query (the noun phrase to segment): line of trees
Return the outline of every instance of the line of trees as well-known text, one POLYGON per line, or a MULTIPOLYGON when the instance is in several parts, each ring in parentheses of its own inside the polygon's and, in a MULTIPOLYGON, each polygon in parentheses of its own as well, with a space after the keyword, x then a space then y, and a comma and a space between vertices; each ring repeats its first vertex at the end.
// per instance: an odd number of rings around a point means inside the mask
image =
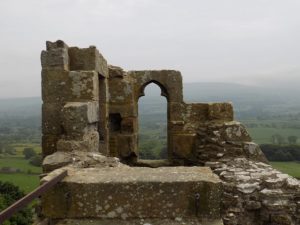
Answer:
POLYGON ((298 140, 298 137, 294 135, 288 136, 287 139, 283 136, 279 134, 275 134, 271 136, 271 138, 272 144, 277 145, 282 145, 287 144, 292 145, 296 145, 298 140))
POLYGON ((27 147, 28 148, 24 148, 23 153, 23 154, 25 158, 25 159, 29 160, 29 163, 35 166, 41 166, 42 162, 42 158, 41 154, 37 154, 33 148, 27 147))
POLYGON ((266 156, 269 161, 300 161, 300 146, 294 145, 289 145, 283 146, 268 144, 264 144, 260 146, 262 150, 266 156))

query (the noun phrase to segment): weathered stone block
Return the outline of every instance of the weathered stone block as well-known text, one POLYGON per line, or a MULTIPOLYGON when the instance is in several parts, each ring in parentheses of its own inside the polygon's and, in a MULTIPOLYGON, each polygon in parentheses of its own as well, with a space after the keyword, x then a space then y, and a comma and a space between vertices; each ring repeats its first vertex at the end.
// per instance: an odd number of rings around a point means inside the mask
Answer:
MULTIPOLYGON (((220 218, 221 182, 217 176, 207 167, 161 167, 156 169, 139 167, 128 167, 124 168, 106 168, 68 169, 68 175, 63 181, 48 192, 42 196, 42 205, 43 213, 46 217, 53 218, 86 218, 121 219, 128 220, 134 218, 174 218, 198 217, 202 219, 215 219, 220 218), (65 198, 67 192, 70 198, 65 198)), ((41 180, 43 182, 51 178, 51 174, 41 180)))
POLYGON ((253 160, 263 162, 268 163, 268 161, 259 146, 259 145, 253 142, 244 142, 243 144, 243 148, 245 153, 248 158, 253 160))
POLYGON ((45 158, 44 158, 42 166, 44 172, 49 172, 67 165, 71 163, 72 163, 72 159, 71 155, 64 152, 61 152, 59 151, 54 153, 50 155, 49 155, 45 158))
POLYGON ((56 149, 58 138, 59 140, 59 136, 55 135, 43 135, 42 138, 42 149, 43 157, 44 157, 53 153, 57 151, 57 147, 56 149))
POLYGON ((189 103, 191 104, 186 104, 185 111, 186 114, 185 115, 187 123, 195 124, 199 124, 199 122, 202 122, 207 121, 208 115, 208 104, 200 103, 189 103))
POLYGON ((61 151, 66 152, 74 151, 93 152, 98 152, 99 150, 99 133, 97 132, 88 132, 83 136, 81 140, 78 139, 74 140, 64 139, 60 139, 57 143, 57 151, 61 151))
POLYGON ((66 91, 68 96, 66 96, 67 100, 71 102, 90 101, 94 101, 99 100, 99 85, 98 74, 94 71, 70 71, 69 74, 69 82, 70 86, 69 87, 68 86, 66 91))
POLYGON ((133 103, 133 99, 134 94, 133 90, 133 86, 130 80, 128 79, 122 79, 118 77, 114 77, 109 79, 109 102, 115 104, 129 104, 133 103))
POLYGON ((60 40, 58 40, 54 42, 46 41, 46 47, 47 51, 57 49, 57 48, 61 48, 68 49, 68 46, 62 41, 60 40))
POLYGON ((60 104, 54 103, 43 103, 42 106, 42 133, 45 134, 59 135, 62 134, 62 119, 61 121, 62 107, 64 107, 60 104))
POLYGON ((120 67, 115 66, 111 65, 108 65, 109 76, 110 78, 114 78, 119 77, 117 78, 122 78, 126 75, 125 74, 124 70, 120 67))
POLYGON ((234 116, 233 109, 233 107, 231 103, 210 103, 208 109, 208 115, 210 120, 217 120, 232 121, 234 116))
POLYGON ((107 62, 104 58, 94 46, 92 46, 88 48, 83 48, 71 47, 69 48, 70 64, 70 70, 77 70, 92 71, 96 71, 105 77, 108 77, 108 69, 107 62))
POLYGON ((41 60, 42 68, 45 69, 54 69, 69 70, 69 59, 68 50, 65 48, 51 48, 50 50, 46 51, 42 51, 41 56, 41 60))
POLYGON ((70 86, 69 81, 69 73, 68 71, 60 70, 47 70, 43 69, 42 72, 42 98, 44 102, 52 103, 65 102, 67 97, 67 91, 70 86))
POLYGON ((177 134, 172 136, 171 138, 173 143, 173 148, 172 153, 174 158, 184 158, 193 160, 194 156, 193 155, 193 150, 195 149, 196 135, 197 134, 177 134))
POLYGON ((125 135, 127 134, 119 134, 117 137, 117 150, 118 150, 121 157, 128 157, 132 155, 132 154, 137 155, 137 135, 135 134, 125 135))
POLYGON ((121 125, 121 132, 124 133, 134 133, 138 132, 138 129, 137 118, 133 117, 125 117, 127 118, 122 118, 121 125))
POLYGON ((118 113, 120 114, 122 118, 127 117, 137 117, 138 113, 137 106, 137 104, 132 103, 130 104, 110 104, 109 107, 109 113, 111 114, 118 113))
POLYGON ((68 102, 63 108, 63 126, 65 131, 67 135, 71 137, 80 136, 85 133, 89 130, 89 126, 87 125, 97 122, 99 119, 99 115, 98 102, 68 102))
POLYGON ((180 121, 184 120, 184 119, 186 115, 186 104, 182 103, 174 102, 168 102, 169 112, 170 118, 168 118, 172 121, 180 121))
POLYGON ((223 128, 222 126, 219 130, 220 132, 220 137, 222 140, 229 141, 236 141, 240 142, 244 141, 249 142, 251 141, 251 138, 245 127, 240 123, 235 121, 230 121, 232 122, 225 122, 223 128))

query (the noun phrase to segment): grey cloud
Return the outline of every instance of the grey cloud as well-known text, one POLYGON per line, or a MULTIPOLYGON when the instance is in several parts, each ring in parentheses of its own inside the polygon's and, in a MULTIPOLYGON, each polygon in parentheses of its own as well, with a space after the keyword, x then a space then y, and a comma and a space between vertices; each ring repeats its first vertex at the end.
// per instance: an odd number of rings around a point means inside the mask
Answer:
POLYGON ((236 82, 252 84, 269 78, 278 79, 289 71, 294 70, 293 74, 299 74, 300 47, 298 43, 300 38, 300 2, 293 0, 254 0, 250 1, 236 0, 190 0, 184 1, 176 0, 39 0, 1 0, 0 5, 0 64, 1 68, 0 79, 0 97, 35 96, 40 94, 40 64, 39 59, 40 51, 45 48, 45 40, 63 39, 70 45, 76 45, 82 47, 96 45, 109 61, 126 69, 170 68, 181 70, 185 82, 236 82), (22 86, 15 92, 13 82, 21 82, 22 86))

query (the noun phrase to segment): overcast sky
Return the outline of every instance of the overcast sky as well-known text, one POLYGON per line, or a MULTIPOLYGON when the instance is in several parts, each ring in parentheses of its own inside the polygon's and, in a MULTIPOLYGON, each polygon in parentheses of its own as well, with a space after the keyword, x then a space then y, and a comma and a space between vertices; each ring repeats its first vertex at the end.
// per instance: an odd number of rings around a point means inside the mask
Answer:
POLYGON ((143 69, 174 69, 182 71, 184 82, 231 82, 249 84, 256 84, 261 81, 268 82, 280 82, 288 77, 287 81, 300 77, 300 0, 295 0, 117 0, 0 0, 0 98, 27 96, 40 96, 40 51, 45 48, 45 40, 54 41, 61 38, 70 46, 88 47, 95 44, 110 64, 121 66, 126 70, 143 69))

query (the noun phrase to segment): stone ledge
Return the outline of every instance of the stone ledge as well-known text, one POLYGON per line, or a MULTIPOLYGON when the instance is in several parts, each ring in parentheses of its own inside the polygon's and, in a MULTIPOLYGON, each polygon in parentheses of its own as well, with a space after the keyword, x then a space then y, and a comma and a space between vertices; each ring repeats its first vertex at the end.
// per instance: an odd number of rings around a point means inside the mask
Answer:
POLYGON ((58 225, 109 225, 161 225, 223 225, 223 222, 220 220, 202 220, 195 218, 189 218, 187 219, 178 217, 174 219, 135 219, 127 221, 115 219, 113 220, 89 220, 91 219, 85 220, 64 220, 58 221, 53 224, 58 225))
MULTIPOLYGON (((220 206, 221 184, 219 179, 209 168, 201 167, 165 167, 157 168, 129 167, 127 168, 68 168, 68 176, 64 180, 45 195, 42 197, 44 215, 49 218, 90 218, 113 219, 156 218, 173 218, 180 217, 185 218, 196 217, 196 211, 198 218, 220 219, 220 206), (200 199, 196 200, 196 194, 200 194, 200 199), (199 205, 197 211, 196 208, 197 204, 199 205)), ((42 180, 52 179, 50 174, 42 180)))

